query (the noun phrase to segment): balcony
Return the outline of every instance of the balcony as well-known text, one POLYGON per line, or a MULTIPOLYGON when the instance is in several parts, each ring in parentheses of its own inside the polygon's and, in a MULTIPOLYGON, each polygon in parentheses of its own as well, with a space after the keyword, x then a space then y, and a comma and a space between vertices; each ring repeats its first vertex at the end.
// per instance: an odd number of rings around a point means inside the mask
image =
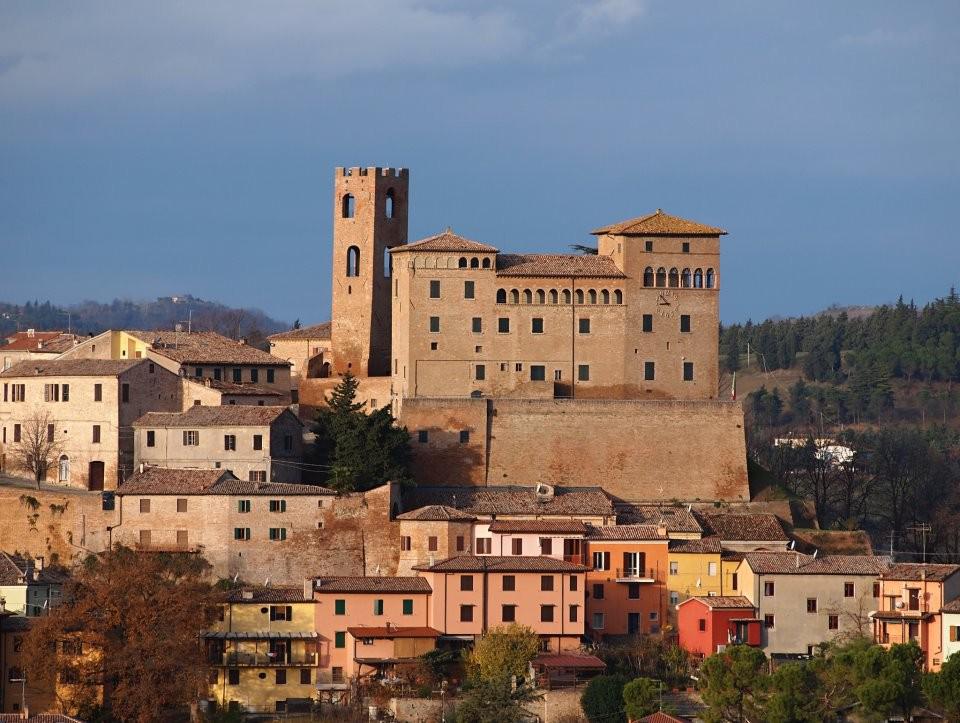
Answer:
POLYGON ((624 583, 656 583, 656 570, 652 568, 647 570, 637 567, 628 567, 626 568, 618 568, 615 570, 616 574, 616 581, 624 583))
POLYGON ((316 667, 318 662, 317 653, 305 653, 271 654, 267 652, 228 652, 218 655, 211 655, 211 664, 226 667, 316 667))

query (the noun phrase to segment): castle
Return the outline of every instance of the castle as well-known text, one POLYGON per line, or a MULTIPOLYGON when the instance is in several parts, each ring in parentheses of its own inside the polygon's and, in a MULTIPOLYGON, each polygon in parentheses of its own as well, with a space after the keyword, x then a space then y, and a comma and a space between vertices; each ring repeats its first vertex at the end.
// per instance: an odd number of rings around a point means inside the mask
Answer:
MULTIPOLYGON (((597 484, 602 474, 604 488, 623 499, 749 499, 742 413, 739 404, 718 399, 719 371, 718 346, 721 229, 657 211, 645 216, 597 228, 597 254, 511 254, 447 230, 414 243, 407 243, 409 173, 405 168, 336 168, 334 185, 332 356, 335 376, 348 371, 361 379, 361 391, 372 407, 388 404, 412 433, 419 480, 436 484, 597 484)), ((316 403, 335 379, 302 381, 300 403, 316 403)))

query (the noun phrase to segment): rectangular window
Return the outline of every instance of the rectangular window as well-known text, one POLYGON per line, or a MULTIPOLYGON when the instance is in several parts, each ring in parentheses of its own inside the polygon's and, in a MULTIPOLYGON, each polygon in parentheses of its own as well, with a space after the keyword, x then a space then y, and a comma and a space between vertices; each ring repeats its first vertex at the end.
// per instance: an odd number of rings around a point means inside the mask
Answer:
POLYGON ((93 425, 92 430, 92 443, 96 444, 101 442, 101 425, 93 425))
POLYGON ((764 597, 773 597, 775 594, 775 586, 774 582, 770 581, 766 581, 764 584, 764 597))
POLYGON ((194 372, 194 376, 197 378, 202 378, 203 374, 203 368, 201 367, 195 367, 194 372))
POLYGON ((239 681, 240 677, 238 669, 228 669, 228 685, 239 685, 239 681))
POLYGON ((259 370, 256 368, 250 368, 250 379, 251 383, 258 383, 259 379, 259 370))
POLYGON ((601 583, 596 583, 592 585, 592 595, 595 600, 600 600, 604 599, 605 595, 604 585, 601 583))
POLYGON ((590 334, 590 318, 580 318, 578 321, 578 330, 580 334, 590 334))
POLYGON ((62 398, 63 402, 69 402, 69 384, 62 384, 62 398))
POLYGON ((554 575, 541 575, 541 583, 540 585, 541 591, 554 591, 554 575))
POLYGON ((693 362, 683 362, 683 381, 694 381, 694 367, 693 362))
POLYGON ((222 379, 222 369, 218 367, 214 369, 214 380, 219 381, 222 379))
POLYGON ((575 575, 571 575, 569 579, 569 591, 578 591, 578 580, 579 578, 575 575))
POLYGON ((541 610, 540 621, 543 622, 554 622, 554 615, 555 605, 540 605, 541 610))
POLYGON ((687 333, 691 331, 690 315, 680 315, 680 332, 687 333))
POLYGON ((21 442, 21 424, 14 424, 13 429, 13 442, 21 442))
POLYGON ((690 243, 688 242, 682 242, 682 253, 689 253, 690 251, 690 243))
POLYGON ((509 333, 510 329, 510 319, 505 317, 499 317, 498 320, 498 333, 509 333))
POLYGON ((952 642, 956 642, 960 641, 960 626, 949 626, 949 640, 952 642))
POLYGON ((155 431, 151 430, 146 431, 146 447, 155 447, 155 431))
POLYGON ((384 613, 384 599, 375 599, 373 602, 373 614, 376 616, 382 616, 384 613))
POLYGON ((234 529, 234 539, 240 541, 246 541, 250 540, 250 528, 244 528, 240 527, 234 529))
POLYGON ((530 377, 531 381, 545 381, 545 365, 531 365, 530 370, 530 377))
POLYGON ((336 599, 334 606, 335 610, 334 614, 338 616, 342 616, 346 615, 346 599, 336 599))
POLYGON ((462 535, 458 535, 456 538, 456 552, 463 552, 465 549, 465 537, 462 535))
POLYGON ((129 402, 129 395, 130 387, 128 383, 123 383, 121 386, 121 400, 124 404, 129 402))
POLYGON ((648 381, 655 380, 655 362, 651 361, 645 361, 644 364, 644 380, 648 381))
POLYGON ((270 621, 292 621, 292 606, 272 605, 270 607, 270 621))
POLYGON ((510 604, 502 605, 501 621, 507 623, 511 622, 515 622, 516 618, 516 605, 510 604))
POLYGON ((188 530, 178 530, 176 533, 178 547, 184 548, 188 546, 188 530))
POLYGON ((300 685, 311 685, 312 681, 311 669, 307 668, 302 668, 300 671, 300 685))
POLYGON ((738 573, 732 573, 731 578, 731 582, 733 590, 737 590, 738 588, 738 573))
POLYGON ((460 575, 460 591, 473 591, 474 587, 473 582, 474 584, 473 575, 460 575))
POLYGON ((480 381, 485 380, 485 365, 481 364, 477 364, 475 367, 475 380, 480 381))
POLYGON ((472 317, 472 333, 482 333, 482 317, 472 317))
POLYGON ((152 535, 151 534, 151 530, 139 530, 139 543, 141 547, 149 547, 151 544, 152 535))
POLYGON ((879 582, 873 582, 873 597, 878 599, 881 595, 881 586, 879 582))
POLYGON ((178 498, 176 502, 177 509, 177 513, 186 513, 188 510, 188 500, 185 498, 178 498))
POLYGON ((598 570, 610 570, 610 552, 593 551, 593 569, 598 570))
POLYGON ((151 510, 151 499, 141 498, 139 501, 139 509, 140 513, 149 513, 151 510))
POLYGON ((275 369, 267 369, 266 371, 267 379, 267 383, 273 384, 275 380, 275 369))
POLYGON ((438 333, 440 330, 440 317, 436 316, 430 316, 429 319, 429 331, 432 333, 438 333))
POLYGON ((232 378, 234 383, 238 384, 242 383, 242 368, 232 368, 232 378))
POLYGON ((413 615, 414 609, 414 603, 413 599, 404 599, 402 602, 402 614, 408 616, 413 615))
POLYGON ((469 443, 470 434, 468 430, 461 430, 459 433, 459 440, 460 444, 465 444, 469 443))
POLYGON ((429 435, 428 430, 418 430, 418 442, 423 444, 429 442, 429 435))
POLYGON ((47 441, 51 443, 55 441, 55 426, 52 424, 47 424, 47 441))
POLYGON ((224 451, 236 451, 236 435, 224 435, 224 451))
POLYGON ((636 600, 640 598, 640 584, 631 582, 627 584, 628 599, 636 600))
POLYGON ((540 554, 543 555, 548 556, 552 554, 552 544, 553 540, 549 537, 541 537, 539 543, 540 541, 540 554))
POLYGON ((578 366, 578 381, 590 381, 590 369, 589 365, 582 364, 578 366))
POLYGON ((102 384, 98 383, 94 385, 94 401, 98 402, 102 402, 102 384))
POLYGON ((432 552, 436 552, 438 549, 438 536, 428 536, 428 551, 432 552))
POLYGON ((335 648, 342 649, 346 647, 346 631, 336 631, 335 634, 335 648))
POLYGON ((518 556, 523 555, 523 542, 522 538, 513 538, 511 541, 511 550, 513 555, 518 556))
POLYGON ((481 538, 476 539, 476 554, 491 554, 492 548, 492 538, 481 538))
POLYGON ((642 319, 642 332, 653 332, 653 314, 643 314, 642 319))
POLYGON ((649 240, 645 241, 645 252, 653 252, 653 242, 652 240, 649 240))
POLYGON ((272 541, 282 541, 286 540, 287 532, 286 528, 269 528, 269 539, 272 541))
POLYGON ((269 500, 269 511, 274 512, 281 513, 286 512, 286 499, 275 500, 271 499, 273 500, 269 500))
POLYGON ((855 588, 853 582, 844 582, 844 598, 850 598, 854 597, 855 593, 855 588))
POLYGON ((605 622, 605 618, 604 613, 596 612, 592 614, 591 628, 595 630, 603 630, 605 622))
POLYGON ((808 613, 817 613, 817 598, 807 598, 806 603, 806 608, 808 613))
POLYGON ((440 298, 440 280, 430 280, 429 285, 429 298, 436 299, 440 298))
POLYGON ((199 446, 199 431, 183 431, 183 446, 199 446))
POLYGON ((772 614, 766 614, 764 617, 764 625, 766 629, 774 629, 775 625, 775 616, 772 614))
POLYGON ((708 576, 717 576, 717 562, 708 562, 708 576))
POLYGON ((502 591, 515 591, 515 575, 504 575, 502 579, 502 591))
POLYGON ((411 549, 412 538, 409 536, 401 536, 401 551, 410 551, 411 549))
POLYGON ((251 501, 242 499, 238 501, 238 513, 249 513, 251 510, 251 501))
POLYGON ((25 384, 11 384, 12 402, 25 402, 25 384))
POLYGON ((463 604, 460 607, 460 622, 473 622, 473 605, 463 604))
POLYGON ((828 615, 828 630, 839 630, 839 619, 838 615, 828 615))
POLYGON ((464 281, 464 299, 475 299, 475 282, 471 280, 464 281))
POLYGON ((253 436, 253 448, 255 451, 259 451, 263 449, 263 436, 258 434, 253 436))
POLYGON ((569 607, 569 622, 575 623, 578 622, 578 612, 579 606, 572 603, 569 607))
POLYGON ((544 322, 543 318, 536 317, 531 320, 531 332, 534 334, 542 334, 544 331, 544 322))
POLYGON ((706 630, 706 619, 702 618, 698 619, 698 630, 702 632, 706 630))

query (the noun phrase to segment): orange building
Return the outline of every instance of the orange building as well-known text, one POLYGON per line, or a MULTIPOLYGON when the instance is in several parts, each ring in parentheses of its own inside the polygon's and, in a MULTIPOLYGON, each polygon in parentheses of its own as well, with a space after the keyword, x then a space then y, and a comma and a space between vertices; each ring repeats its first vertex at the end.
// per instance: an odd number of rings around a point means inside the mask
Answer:
POLYGON ((668 568, 668 532, 666 527, 653 525, 618 525, 590 528, 587 539, 588 560, 593 566, 586 572, 588 627, 593 636, 650 633, 660 633, 666 613, 666 580, 668 568))

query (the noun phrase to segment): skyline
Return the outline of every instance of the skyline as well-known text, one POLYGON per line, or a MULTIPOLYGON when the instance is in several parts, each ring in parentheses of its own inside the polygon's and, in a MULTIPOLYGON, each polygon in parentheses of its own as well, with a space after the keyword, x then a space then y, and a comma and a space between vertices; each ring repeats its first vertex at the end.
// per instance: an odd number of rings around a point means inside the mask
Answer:
POLYGON ((0 17, 0 245, 8 252, 3 300, 47 299, 60 304, 188 293, 234 306, 254 306, 279 319, 307 324, 329 319, 333 167, 402 165, 411 172, 410 241, 451 228, 507 252, 568 253, 570 244, 591 242, 590 229, 657 209, 724 228, 720 316, 726 323, 813 313, 832 305, 866 305, 913 298, 921 305, 957 285, 960 254, 950 242, 960 157, 954 129, 960 120, 957 78, 960 9, 947 1, 912 7, 866 1, 837 8, 744 1, 718 9, 698 2, 684 9, 654 0, 547 3, 411 2, 281 3, 265 15, 252 4, 211 3, 200 7, 109 2, 80 12, 52 2, 5 6, 0 17))

